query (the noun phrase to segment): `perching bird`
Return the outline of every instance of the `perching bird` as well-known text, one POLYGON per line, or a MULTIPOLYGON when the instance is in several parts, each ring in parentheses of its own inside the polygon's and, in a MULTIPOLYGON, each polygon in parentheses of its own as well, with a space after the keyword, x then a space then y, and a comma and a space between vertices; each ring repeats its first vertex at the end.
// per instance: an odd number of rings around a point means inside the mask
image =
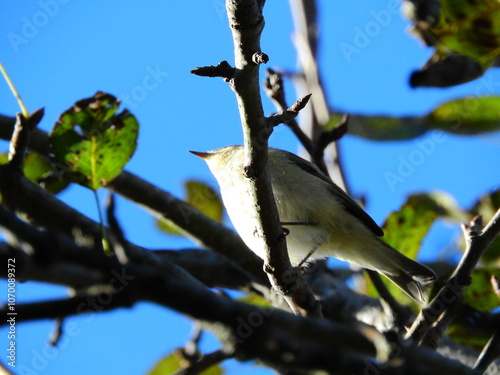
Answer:
MULTIPOLYGON (((270 148, 268 162, 271 182, 281 224, 288 232, 286 239, 289 256, 293 264, 300 264, 307 259, 334 257, 378 272, 386 276, 411 297, 418 301, 423 302, 422 286, 436 280, 436 275, 432 270, 408 258, 378 238, 383 235, 383 231, 363 209, 313 164, 289 152, 270 148)), ((255 236, 256 218, 250 207, 247 178, 243 175, 244 151, 242 146, 230 146, 206 152, 191 152, 205 160, 219 184, 224 205, 236 230, 248 247, 260 257, 265 257, 261 239, 255 236)))

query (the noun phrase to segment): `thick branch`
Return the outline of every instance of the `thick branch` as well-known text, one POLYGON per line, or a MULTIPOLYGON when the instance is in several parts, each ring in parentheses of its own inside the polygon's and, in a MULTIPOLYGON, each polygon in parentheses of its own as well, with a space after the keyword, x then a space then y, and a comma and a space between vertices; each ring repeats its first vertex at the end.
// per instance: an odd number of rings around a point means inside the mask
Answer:
MULTIPOLYGON (((101 250, 78 246, 67 237, 51 231, 41 231, 20 220, 0 206, 0 228, 8 240, 10 248, 0 246, 0 260, 5 260, 10 257, 15 257, 18 263, 17 276, 20 281, 27 280, 39 281, 65 285, 78 289, 89 287, 105 281, 103 274, 111 267, 120 267, 120 263, 113 258, 105 256, 101 250)), ((131 261, 139 261, 146 256, 153 254, 159 261, 168 261, 185 269, 193 276, 209 287, 221 287, 267 295, 267 287, 258 284, 253 276, 246 270, 227 258, 217 253, 199 249, 169 250, 156 251, 151 253, 125 241, 126 247, 132 247, 131 261)), ((0 276, 6 276, 6 269, 0 271, 0 276)))
POLYGON ((136 203, 145 209, 158 219, 166 219, 172 221, 196 242, 228 257, 257 276, 262 268, 262 261, 248 249, 239 236, 218 222, 209 218, 194 207, 152 184, 128 172, 124 171, 110 183, 109 187, 115 192, 136 203))
MULTIPOLYGON (((76 314, 96 312, 131 306, 138 301, 146 300, 172 308, 202 322, 216 333, 225 345, 224 352, 235 353, 238 359, 258 358, 282 366, 292 367, 311 366, 333 370, 341 358, 349 358, 361 365, 366 355, 373 357, 379 355, 383 358, 384 352, 378 353, 371 341, 358 331, 347 326, 316 319, 305 319, 277 310, 266 310, 218 296, 177 268, 166 263, 161 269, 136 265, 126 266, 110 273, 108 281, 115 291, 105 291, 95 294, 78 295, 67 299, 29 304, 18 304, 15 309, 24 320, 59 318, 76 314), (301 341, 301 345, 290 345, 297 340, 301 341)), ((5 312, 5 306, 0 312, 5 312)))
MULTIPOLYGON (((199 243, 215 251, 225 255, 251 272, 259 278, 262 268, 262 261, 252 252, 248 249, 239 236, 219 223, 209 218, 191 205, 154 185, 127 171, 123 171, 120 175, 111 182, 109 186, 112 190, 145 209, 157 218, 171 220, 189 236, 199 243)), ((88 226, 89 222, 85 220, 81 224, 82 215, 67 206, 61 206, 58 199, 27 181, 23 179, 19 191, 17 185, 12 188, 14 197, 18 197, 23 188, 29 193, 24 199, 16 199, 19 210, 39 219, 45 226, 52 219, 46 212, 52 212, 52 208, 61 208, 56 211, 67 233, 71 233, 68 227, 74 225, 78 227, 88 226)), ((30 149, 48 156, 48 137, 47 133, 36 128, 32 133, 29 144, 30 149)), ((7 140, 11 138, 15 122, 14 118, 0 115, 0 138, 7 140)), ((97 229, 95 240, 99 241, 100 235, 98 223, 91 224, 92 230, 97 229)), ((0 180, 8 181, 7 170, 0 173, 0 180)), ((56 221, 54 227, 59 226, 56 221)))

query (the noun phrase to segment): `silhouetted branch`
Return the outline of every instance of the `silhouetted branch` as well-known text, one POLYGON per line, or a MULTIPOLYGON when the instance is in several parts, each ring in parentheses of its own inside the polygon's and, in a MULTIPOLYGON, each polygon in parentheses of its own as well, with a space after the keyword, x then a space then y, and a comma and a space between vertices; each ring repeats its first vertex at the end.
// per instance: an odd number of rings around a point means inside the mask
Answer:
MULTIPOLYGON (((444 332, 446 325, 450 323, 455 308, 461 298, 462 294, 465 289, 471 283, 471 274, 477 263, 486 250, 493 241, 500 233, 500 208, 484 229, 478 229, 480 217, 476 217, 470 226, 463 225, 464 234, 466 238, 467 248, 459 264, 452 275, 443 287, 433 299, 420 313, 407 334, 407 337, 411 337, 414 341, 419 342, 424 338, 429 330, 438 319, 443 321, 440 328, 440 332, 444 332)), ((433 335, 434 341, 440 338, 433 335)))
POLYGON ((474 365, 474 369, 478 370, 483 372, 486 371, 490 364, 497 359, 500 355, 500 328, 497 320, 497 327, 494 332, 492 336, 488 342, 485 346, 477 359, 476 363, 474 365))

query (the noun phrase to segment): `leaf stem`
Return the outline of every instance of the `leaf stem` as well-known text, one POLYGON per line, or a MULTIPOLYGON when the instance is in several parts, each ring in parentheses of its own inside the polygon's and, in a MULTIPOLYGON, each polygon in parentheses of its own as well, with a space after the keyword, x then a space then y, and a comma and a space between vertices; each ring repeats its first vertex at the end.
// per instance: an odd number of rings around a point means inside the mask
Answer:
POLYGON ((22 113, 25 118, 28 119, 29 117, 29 113, 24 103, 19 94, 10 77, 6 71, 2 63, 0 61, 0 71, 12 92, 18 103, 22 113))
POLYGON ((109 257, 113 255, 113 253, 109 245, 106 229, 103 222, 103 217, 100 203, 99 198, 97 192, 97 190, 92 189, 96 203, 98 213, 99 217, 99 222, 101 231, 102 239, 102 243, 103 249, 105 254, 109 257))

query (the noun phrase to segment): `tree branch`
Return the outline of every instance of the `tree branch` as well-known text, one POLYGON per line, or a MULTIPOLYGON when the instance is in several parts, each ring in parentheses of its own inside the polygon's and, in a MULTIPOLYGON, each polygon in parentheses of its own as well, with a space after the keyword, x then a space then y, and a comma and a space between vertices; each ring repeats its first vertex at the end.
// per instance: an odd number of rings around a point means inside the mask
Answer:
POLYGON ((309 101, 311 95, 307 95, 301 98, 300 98, 290 107, 284 109, 278 113, 272 115, 267 118, 267 123, 268 127, 272 128, 280 124, 284 123, 288 123, 295 119, 298 115, 301 109, 303 109, 309 101))
POLYGON ((270 181, 267 164, 268 154, 267 155, 268 138, 272 130, 268 125, 263 111, 260 93, 259 74, 259 65, 254 62, 254 55, 260 53, 260 36, 264 26, 264 19, 262 13, 262 4, 254 0, 227 0, 226 7, 233 38, 235 57, 235 74, 231 81, 231 86, 237 98, 243 130, 245 155, 243 168, 255 214, 258 219, 255 230, 257 237, 262 239, 262 245, 265 254, 264 261, 264 269, 268 276, 273 287, 280 293, 286 296, 287 300, 295 313, 321 315, 320 308, 310 289, 291 264, 287 253, 285 236, 281 227, 270 181))
MULTIPOLYGON (((445 285, 425 308, 420 313, 406 336, 411 338, 416 342, 420 342, 438 319, 442 320, 447 324, 442 324, 440 331, 444 332, 444 325, 451 323, 451 317, 456 306, 460 301, 462 294, 465 289, 471 283, 471 274, 474 268, 486 250, 493 241, 500 233, 500 208, 484 229, 480 232, 471 229, 471 227, 464 226, 464 230, 467 246, 466 250, 460 262, 454 272, 445 285)), ((478 219, 476 217, 471 225, 474 226, 478 219)))
MULTIPOLYGON (((120 267, 120 262, 106 256, 100 251, 77 245, 67 237, 55 233, 51 231, 41 231, 20 220, 0 206, 0 228, 9 241, 10 247, 0 247, 0 260, 15 257, 21 265, 18 270, 18 280, 29 280, 47 282, 69 286, 76 289, 86 288, 104 281, 103 273, 111 267, 120 267)), ((127 247, 132 246, 132 261, 138 260, 146 254, 153 255, 161 261, 168 261, 185 269, 193 276, 209 287, 221 287, 255 293, 267 297, 267 285, 261 285, 252 274, 224 256, 216 253, 198 249, 188 249, 173 251, 163 250, 150 253, 125 241, 127 247)), ((0 275, 6 277, 6 270, 1 270, 0 275)))
MULTIPOLYGON (((312 101, 311 112, 309 116, 305 116, 302 124, 303 128, 313 142, 317 141, 318 136, 323 130, 325 126, 330 121, 330 113, 327 98, 321 82, 320 73, 316 58, 318 41, 317 12, 315 0, 289 0, 294 22, 294 39, 297 55, 304 79, 304 85, 298 85, 298 90, 299 94, 312 93, 312 101)), ((330 144, 327 150, 325 145, 321 151, 321 157, 327 151, 328 155, 332 162, 326 164, 329 170, 328 175, 345 191, 349 194, 349 191, 341 164, 339 146, 335 142, 330 144)), ((317 156, 312 159, 318 160, 317 156)))
POLYGON ((500 327, 497 326, 492 336, 481 352, 473 368, 482 372, 485 372, 491 363, 499 357, 500 353, 500 327))
POLYGON ((403 330, 406 325, 410 320, 411 315, 411 310, 402 306, 397 301, 390 293, 386 286, 383 282, 378 272, 371 270, 366 269, 365 271, 368 275, 377 291, 383 303, 384 310, 389 320, 391 320, 393 324, 391 325, 395 326, 398 332, 403 332, 403 330))
POLYGON ((186 202, 175 197, 171 194, 125 170, 108 185, 113 191, 134 202, 145 209, 158 219, 166 219, 172 221, 187 235, 196 242, 226 256, 254 274, 258 278, 262 273, 262 261, 252 252, 248 248, 237 234, 226 228, 223 224, 211 219, 186 202))
POLYGON ((227 80, 231 79, 234 76, 235 70, 227 61, 223 61, 216 66, 212 66, 198 67, 194 69, 189 72, 197 76, 212 77, 221 77, 227 80))
POLYGON ((175 375, 194 375, 199 374, 203 371, 208 369, 212 366, 216 365, 224 361, 224 360, 232 358, 232 353, 227 353, 222 350, 217 350, 211 353, 202 355, 199 360, 187 367, 175 373, 175 375))
MULTIPOLYGON (((24 321, 36 319, 50 319, 85 313, 91 313, 131 306, 138 301, 150 301, 176 310, 200 321, 219 336, 225 345, 224 352, 235 353, 238 359, 261 358, 281 366, 310 366, 314 363, 321 368, 334 368, 336 361, 345 356, 363 363, 364 356, 385 358, 387 348, 379 352, 372 343, 365 335, 350 327, 322 320, 302 318, 277 310, 268 310, 230 300, 226 297, 218 296, 197 282, 177 267, 164 262, 161 268, 141 265, 128 265, 110 272, 108 282, 112 289, 105 290, 93 294, 87 293, 61 300, 28 304, 18 304, 15 309, 24 321), (301 346, 289 345, 299 339, 301 346), (334 362, 332 356, 337 357, 334 362)), ((0 311, 5 313, 6 305, 0 311)), ((374 330, 370 335, 377 334, 381 338, 374 330)))
MULTIPOLYGON (((285 97, 284 85, 282 75, 271 69, 267 69, 266 73, 266 78, 264 88, 267 95, 274 104, 278 112, 285 112, 288 108, 285 97)), ((302 131, 295 117, 294 117, 287 121, 284 122, 295 135, 312 158, 314 154, 314 145, 310 138, 302 131)), ((314 162, 326 174, 328 173, 323 159, 320 164, 316 161, 314 162)))
MULTIPOLYGON (((154 185, 127 171, 124 171, 109 184, 108 188, 142 207, 158 219, 166 219, 172 221, 196 242, 212 250, 223 254, 254 274, 257 279, 264 280, 262 276, 262 261, 252 252, 248 249, 239 236, 220 223, 209 218, 191 205, 154 185)), ((69 227, 73 225, 81 228, 89 225, 95 229, 95 224, 89 224, 88 220, 83 220, 81 214, 66 206, 62 206, 57 198, 35 186, 27 180, 23 180, 11 189, 13 198, 19 197, 22 189, 28 191, 27 197, 33 196, 33 199, 15 199, 18 209, 31 217, 35 217, 42 221, 44 225, 48 225, 49 217, 45 218, 47 212, 52 212, 52 207, 58 208, 56 216, 60 217, 65 233, 73 236, 69 227), (42 204, 39 208, 38 203, 42 204)), ((29 144, 29 148, 48 157, 48 137, 47 133, 36 128, 32 133, 29 144)), ((15 123, 15 118, 0 115, 0 138, 7 140, 11 138, 15 123)), ((0 179, 8 182, 8 171, 4 170, 0 175, 0 179)), ((96 241, 100 241, 100 233, 96 233, 96 241)), ((57 229, 58 223, 53 223, 53 227, 57 229)), ((5 188, 9 189, 9 184, 5 184, 5 188)), ((0 191, 2 185, 0 180, 0 191)))

